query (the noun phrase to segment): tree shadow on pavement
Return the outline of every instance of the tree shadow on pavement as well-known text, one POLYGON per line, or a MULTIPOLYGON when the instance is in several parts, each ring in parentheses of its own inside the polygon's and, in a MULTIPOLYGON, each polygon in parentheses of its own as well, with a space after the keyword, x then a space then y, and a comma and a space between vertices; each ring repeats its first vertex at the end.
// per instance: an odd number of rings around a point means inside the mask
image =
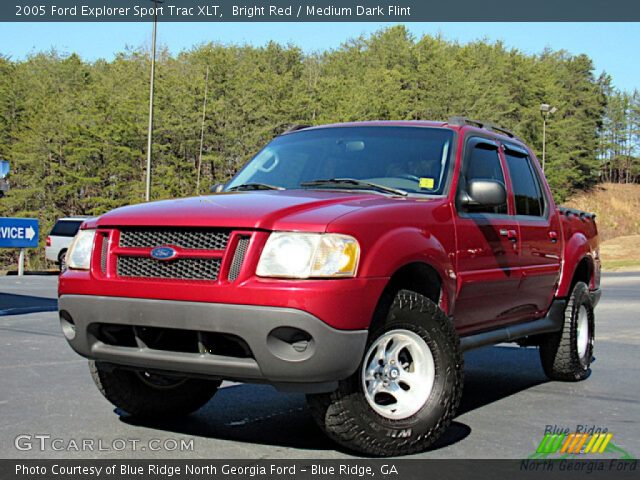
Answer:
POLYGON ((0 316, 9 315, 16 315, 39 312, 56 311, 58 308, 57 299, 34 296, 0 293, 0 316))
POLYGON ((307 409, 304 395, 279 393, 273 387, 262 385, 241 384, 220 389, 209 403, 197 412, 185 418, 173 419, 140 419, 127 416, 116 410, 122 421, 128 424, 153 428, 194 436, 301 449, 318 450, 336 449, 335 445, 320 432, 307 409))
MULTIPOLYGON (((357 455, 330 441, 317 427, 308 410, 303 395, 279 393, 270 386, 242 384, 222 388, 207 405, 197 412, 185 418, 177 419, 140 419, 131 417, 117 410, 120 420, 128 425, 152 428, 191 436, 220 439, 251 444, 268 445, 307 450, 336 450, 348 455, 357 455)), ((537 350, 503 346, 485 348, 465 354, 465 385, 459 415, 481 407, 546 381, 539 363, 537 350)), ((444 434, 429 450, 438 450, 459 442, 471 434, 471 427, 455 420, 444 434)))

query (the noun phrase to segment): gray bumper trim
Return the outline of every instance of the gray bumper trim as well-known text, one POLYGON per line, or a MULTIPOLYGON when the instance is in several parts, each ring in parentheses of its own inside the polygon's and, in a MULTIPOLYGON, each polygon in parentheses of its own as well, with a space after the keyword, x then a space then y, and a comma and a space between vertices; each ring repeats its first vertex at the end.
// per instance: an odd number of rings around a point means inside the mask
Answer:
POLYGON ((68 342, 77 353, 88 358, 126 366, 177 372, 194 375, 261 383, 270 383, 283 390, 317 391, 334 389, 337 381, 348 377, 357 369, 362 358, 368 333, 366 330, 350 331, 334 329, 309 313, 296 309, 254 306, 78 295, 62 295, 59 300, 59 309, 72 317, 75 327, 75 337, 68 342), (198 353, 184 353, 144 348, 107 345, 94 337, 89 326, 94 323, 102 323, 182 329, 233 334, 243 339, 249 346, 255 358, 240 358, 198 353), (294 327, 308 332, 313 338, 305 353, 282 351, 282 345, 275 349, 267 340, 270 332, 279 327, 294 327))

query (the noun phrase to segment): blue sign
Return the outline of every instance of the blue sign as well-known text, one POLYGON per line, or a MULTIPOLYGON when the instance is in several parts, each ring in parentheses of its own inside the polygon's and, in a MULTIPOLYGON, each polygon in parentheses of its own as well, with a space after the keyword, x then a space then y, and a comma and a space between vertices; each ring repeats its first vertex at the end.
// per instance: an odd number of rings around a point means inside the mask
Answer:
POLYGON ((0 217, 0 248, 34 248, 38 246, 39 233, 38 220, 30 218, 8 218, 0 217))

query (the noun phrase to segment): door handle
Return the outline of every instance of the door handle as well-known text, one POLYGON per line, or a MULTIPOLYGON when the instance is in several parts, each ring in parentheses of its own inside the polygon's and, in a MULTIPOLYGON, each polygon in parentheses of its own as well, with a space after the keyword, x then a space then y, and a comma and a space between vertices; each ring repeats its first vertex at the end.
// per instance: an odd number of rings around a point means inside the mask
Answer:
POLYGON ((517 231, 513 229, 500 229, 500 235, 506 237, 510 240, 515 241, 517 240, 517 231))
POLYGON ((556 243, 558 240, 558 235, 556 231, 549 231, 548 234, 550 239, 552 243, 556 243))

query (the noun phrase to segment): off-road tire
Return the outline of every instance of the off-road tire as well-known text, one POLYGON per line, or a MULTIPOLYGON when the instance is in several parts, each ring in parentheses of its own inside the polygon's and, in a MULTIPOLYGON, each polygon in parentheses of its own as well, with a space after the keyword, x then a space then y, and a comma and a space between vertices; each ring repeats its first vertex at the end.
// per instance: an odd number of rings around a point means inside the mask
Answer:
POLYGON ((572 291, 565 310, 563 328, 560 332, 547 334, 542 339, 540 345, 540 352, 541 362, 545 373, 551 380, 568 381, 578 381, 586 379, 590 374, 590 366, 593 356, 594 330, 594 308, 589 293, 588 286, 582 282, 577 282, 572 291), (589 332, 588 343, 585 354, 581 358, 578 352, 578 318, 581 307, 586 308, 589 332))
POLYGON ((169 386, 154 386, 152 382, 143 380, 145 373, 116 367, 95 361, 90 361, 89 366, 92 377, 98 388, 105 398, 117 407, 132 416, 148 418, 161 417, 177 417, 187 415, 197 410, 206 404, 216 392, 221 382, 216 381, 171 377, 167 377, 169 386))
POLYGON ((386 332, 399 329, 416 333, 425 341, 433 356, 435 375, 433 386, 427 400, 415 414, 407 418, 398 420, 389 419, 375 412, 366 399, 361 378, 364 359, 357 371, 349 378, 340 382, 337 390, 331 393, 307 395, 307 400, 314 419, 325 433, 333 440, 351 450, 374 456, 392 456, 405 455, 423 451, 439 438, 449 425, 455 414, 461 398, 463 383, 463 359, 460 348, 460 343, 451 321, 436 304, 424 296, 412 291, 401 290, 396 295, 383 322, 372 328, 365 351, 386 332))
POLYGON ((66 256, 67 250, 65 249, 59 253, 58 258, 58 264, 60 272, 62 272, 67 269, 66 260, 66 256))

